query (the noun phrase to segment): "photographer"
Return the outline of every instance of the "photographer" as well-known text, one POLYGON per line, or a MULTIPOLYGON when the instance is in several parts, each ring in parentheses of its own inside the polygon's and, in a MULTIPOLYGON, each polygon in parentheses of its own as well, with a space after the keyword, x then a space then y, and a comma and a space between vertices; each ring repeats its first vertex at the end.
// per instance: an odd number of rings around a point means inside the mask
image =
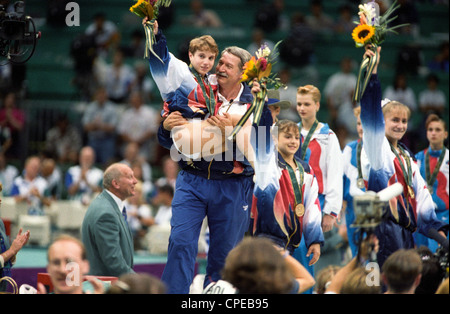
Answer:
MULTIPOLYGON (((410 115, 410 111, 408 107, 396 101, 387 101, 382 107, 381 86, 377 75, 377 71, 380 58, 378 57, 367 88, 361 100, 361 118, 363 129, 363 139, 365 155, 362 159, 364 180, 368 182, 368 190, 377 192, 397 182, 401 183, 403 187, 403 193, 389 202, 389 207, 384 213, 382 221, 374 230, 379 242, 380 249, 377 255, 377 260, 381 268, 386 259, 394 252, 401 248, 409 249, 414 247, 413 233, 417 231, 429 237, 439 231, 439 235, 445 237, 448 230, 448 224, 444 224, 436 218, 433 201, 419 170, 411 155, 400 141, 406 132, 410 115)), ((368 47, 363 58, 375 58, 375 52, 368 47)), ((381 48, 379 46, 376 52, 380 53, 381 48)))
POLYGON ((373 234, 362 240, 358 257, 354 257, 350 262, 338 271, 327 288, 325 294, 377 294, 381 293, 381 290, 379 282, 373 282, 373 284, 367 284, 367 279, 372 276, 369 271, 369 267, 365 267, 366 261, 370 261, 370 256, 372 251, 377 252, 379 248, 378 240, 374 234, 373 234))

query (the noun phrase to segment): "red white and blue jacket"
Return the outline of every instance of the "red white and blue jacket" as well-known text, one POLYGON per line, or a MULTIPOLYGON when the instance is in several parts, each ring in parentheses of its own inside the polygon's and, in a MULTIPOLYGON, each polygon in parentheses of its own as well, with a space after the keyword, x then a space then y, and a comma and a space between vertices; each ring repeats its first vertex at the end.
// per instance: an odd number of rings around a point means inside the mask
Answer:
MULTIPOLYGON (((323 214, 328 214, 337 217, 341 211, 343 196, 343 163, 342 152, 336 135, 329 127, 327 123, 321 123, 312 136, 308 146, 304 160, 313 170, 318 183, 319 191, 319 197, 323 214)), ((301 130, 301 138, 302 146, 308 132, 301 130)), ((301 147, 295 155, 300 158, 301 147)))
MULTIPOLYGON (((368 182, 368 190, 378 192, 387 187, 397 182, 401 183, 404 188, 404 192, 389 203, 390 211, 387 212, 388 218, 404 228, 413 231, 417 230, 427 236, 431 228, 437 230, 448 227, 448 226, 438 220, 435 213, 433 201, 416 163, 408 152, 411 164, 412 174, 412 185, 414 197, 410 196, 401 166, 400 162, 392 151, 388 140, 385 136, 385 124, 381 104, 381 86, 377 75, 372 75, 366 90, 361 100, 361 120, 364 132, 363 135, 363 142, 362 167, 364 179, 368 182)), ((400 157, 403 163, 405 163, 404 157, 400 157)))
MULTIPOLYGON (((433 189, 432 198, 436 206, 436 213, 447 212, 448 216, 449 206, 449 150, 444 147, 445 151, 445 155, 436 178, 433 185, 433 189)), ((437 164, 442 151, 443 150, 433 150, 429 147, 415 155, 422 177, 424 178, 426 177, 425 166, 425 156, 427 152, 429 152, 430 173, 434 173, 433 172, 437 164)))
MULTIPOLYGON (((280 154, 274 151, 273 144, 266 155, 262 155, 261 149, 256 150, 257 156, 255 163, 255 185, 251 213, 251 222, 250 231, 255 236, 264 236, 272 239, 275 243, 291 252, 298 247, 303 236, 307 247, 315 243, 323 244, 324 240, 321 225, 322 218, 318 196, 318 185, 313 173, 308 164, 298 159, 297 161, 302 165, 305 171, 304 180, 300 183, 303 194, 304 215, 297 216, 295 209, 297 204, 291 179, 284 160, 280 154)), ((296 176, 299 181, 298 170, 296 176)))

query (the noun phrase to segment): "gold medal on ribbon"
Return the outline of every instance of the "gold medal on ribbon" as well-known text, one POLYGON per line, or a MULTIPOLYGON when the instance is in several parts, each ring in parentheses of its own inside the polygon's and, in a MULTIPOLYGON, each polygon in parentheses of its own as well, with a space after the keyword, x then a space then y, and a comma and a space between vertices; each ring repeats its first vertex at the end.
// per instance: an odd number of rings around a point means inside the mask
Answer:
POLYGON ((357 180, 357 187, 361 189, 365 188, 365 186, 364 179, 360 178, 357 180))
POLYGON ((295 212, 298 217, 302 217, 303 216, 305 212, 305 208, 303 204, 297 204, 295 208, 295 212))
POLYGON ((412 187, 410 186, 408 186, 408 191, 409 195, 411 198, 415 198, 415 195, 412 187))
POLYGON ((433 195, 434 190, 432 186, 429 186, 428 189, 431 195, 432 193, 433 195))

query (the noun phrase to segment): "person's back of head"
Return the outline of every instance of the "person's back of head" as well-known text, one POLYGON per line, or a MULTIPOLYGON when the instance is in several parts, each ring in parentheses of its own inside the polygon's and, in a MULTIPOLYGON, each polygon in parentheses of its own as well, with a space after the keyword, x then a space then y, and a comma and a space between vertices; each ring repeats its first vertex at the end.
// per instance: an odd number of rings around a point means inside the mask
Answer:
POLYGON ((371 273, 364 268, 358 267, 352 271, 344 281, 339 294, 381 294, 381 285, 374 282, 370 279, 371 273))
POLYGON ((318 271, 316 278, 316 283, 314 291, 318 294, 324 294, 328 286, 331 282, 333 278, 338 271, 341 267, 336 265, 330 265, 318 271))
POLYGON ((422 262, 418 253, 412 249, 407 250, 403 249, 400 249, 390 255, 382 266, 382 276, 388 288, 387 293, 414 293, 414 291, 420 282, 422 269, 422 262))
POLYGON ((280 253, 276 249, 270 239, 247 237, 231 251, 227 257, 225 263, 223 270, 223 279, 230 283, 237 288, 239 294, 250 294, 254 293, 261 294, 281 294, 288 293, 292 290, 293 284, 293 277, 280 253))
POLYGON ((423 265, 421 281, 419 285, 415 290, 415 294, 434 294, 438 288, 442 281, 444 277, 444 273, 440 265, 439 261, 427 247, 421 245, 417 250, 422 260, 422 265, 423 265))

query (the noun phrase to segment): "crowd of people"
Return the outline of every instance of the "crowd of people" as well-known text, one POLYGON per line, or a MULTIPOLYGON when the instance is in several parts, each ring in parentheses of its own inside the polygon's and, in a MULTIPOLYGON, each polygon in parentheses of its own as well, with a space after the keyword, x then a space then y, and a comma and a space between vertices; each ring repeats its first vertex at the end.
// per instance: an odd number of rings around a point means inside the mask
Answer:
MULTIPOLYGON (((121 89, 132 81, 130 73, 123 67, 121 52, 115 52, 113 62, 105 73, 105 84, 96 88, 81 120, 82 132, 72 131, 66 117, 48 132, 47 149, 39 156, 28 156, 21 172, 7 164, 8 143, 1 155, 3 194, 30 205, 29 215, 41 215, 53 200, 64 198, 78 200, 88 207, 81 231, 81 241, 70 237, 57 238, 48 250, 48 268, 56 293, 78 293, 81 289, 66 291, 64 261, 76 261, 83 266, 81 275, 114 276, 120 278, 111 286, 110 293, 136 293, 135 284, 149 293, 189 293, 193 280, 200 235, 206 217, 208 224, 207 266, 200 290, 210 293, 324 293, 414 293, 425 278, 425 261, 433 260, 440 245, 430 239, 436 233, 448 241, 448 150, 445 145, 448 136, 446 123, 440 116, 446 104, 436 93, 436 77, 430 77, 430 89, 420 98, 428 118, 423 119, 424 131, 429 147, 415 155, 401 142, 417 105, 391 89, 389 99, 383 100, 376 63, 360 105, 339 113, 339 105, 350 101, 352 80, 348 78, 348 60, 343 60, 341 76, 332 77, 323 93, 313 84, 297 85, 295 102, 282 98, 279 93, 270 93, 256 129, 270 137, 266 149, 243 150, 241 141, 246 132, 244 127, 229 146, 212 158, 204 154, 203 148, 187 157, 177 145, 176 132, 181 129, 190 142, 197 140, 189 131, 195 124, 194 118, 202 118, 202 133, 214 128, 223 134, 243 116, 262 87, 255 82, 251 87, 241 82, 243 67, 252 55, 244 49, 232 45, 220 51, 212 36, 202 36, 191 41, 188 54, 189 66, 169 52, 163 28, 156 25, 154 50, 158 57, 151 55, 149 61, 150 72, 164 102, 162 118, 144 104, 143 89, 121 89), (389 202, 382 222, 367 235, 351 228, 353 198, 369 191, 378 192, 396 182, 402 183, 403 193, 389 202), (135 249, 149 245, 141 240, 152 225, 167 225, 171 226, 167 252, 167 262, 161 280, 133 272, 135 249), (349 143, 340 141, 333 127, 353 110, 355 141, 349 143), (158 147, 157 142, 171 153, 163 162, 164 176, 156 180, 152 174, 151 155, 158 147), (382 273, 380 283, 367 286, 368 266, 374 261, 382 273), (335 121, 317 121, 322 102, 326 105, 335 121), (120 115, 114 107, 125 100, 131 106, 120 115), (58 164, 69 161, 73 163, 64 171, 59 170, 58 164), (414 251, 420 244, 430 250, 427 254, 414 251), (350 88, 340 85, 344 81, 350 88)), ((33 234, 20 230, 12 245, 0 226, 2 245, 0 254, 3 276, 7 276, 15 256, 33 234)), ((334 26, 321 12, 320 1, 312 1, 314 15, 306 19, 310 27, 334 26)), ((446 275, 441 272, 431 287, 422 288, 424 293, 434 293, 446 275)), ((111 29, 109 39, 102 39, 101 49, 118 37, 111 29)), ((105 293, 105 287, 90 277, 96 292, 105 293)), ((371 58, 375 52, 368 48, 362 58, 371 58)), ((45 288, 39 285, 38 292, 45 293, 45 288)))

